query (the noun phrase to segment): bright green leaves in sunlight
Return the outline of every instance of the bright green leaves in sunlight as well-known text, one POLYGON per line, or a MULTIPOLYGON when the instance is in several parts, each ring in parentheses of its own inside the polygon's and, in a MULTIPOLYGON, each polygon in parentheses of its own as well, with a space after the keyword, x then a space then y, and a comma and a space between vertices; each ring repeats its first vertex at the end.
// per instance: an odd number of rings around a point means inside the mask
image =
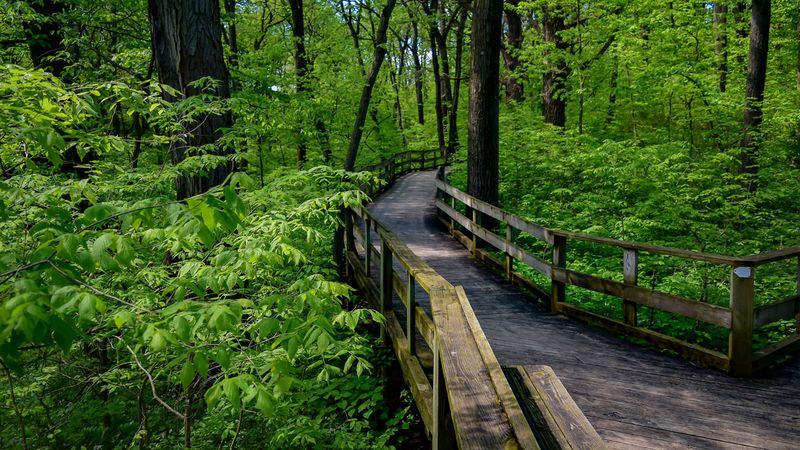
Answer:
MULTIPOLYGON (((178 402, 184 395, 204 399, 211 417, 236 417, 244 411, 267 415, 273 421, 312 401, 309 396, 332 396, 349 405, 338 391, 325 394, 326 386, 347 375, 364 376, 372 369, 373 350, 370 339, 359 333, 359 324, 383 320, 378 313, 362 309, 346 310, 341 304, 351 296, 351 287, 331 279, 329 240, 339 206, 360 204, 366 197, 354 187, 372 180, 367 174, 351 174, 324 168, 271 177, 262 189, 251 189, 252 182, 240 173, 228 184, 182 202, 157 197, 127 201, 118 197, 114 184, 99 179, 61 182, 35 175, 16 175, 0 185, 0 252, 3 272, 0 287, 0 362, 23 374, 36 354, 26 349, 56 347, 65 361, 79 357, 85 349, 100 345, 118 362, 116 368, 102 376, 120 380, 115 390, 137 392, 149 376, 166 402, 178 402)), ((348 382, 369 391, 376 385, 354 379, 348 382)))

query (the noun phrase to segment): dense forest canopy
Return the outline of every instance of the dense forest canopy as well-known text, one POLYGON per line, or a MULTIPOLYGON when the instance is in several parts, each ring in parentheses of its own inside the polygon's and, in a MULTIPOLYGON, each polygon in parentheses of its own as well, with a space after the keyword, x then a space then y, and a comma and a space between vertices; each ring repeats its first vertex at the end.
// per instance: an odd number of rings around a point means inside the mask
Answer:
MULTIPOLYGON (((250 447, 364 447, 400 445, 411 420, 404 404, 384 395, 377 377, 387 358, 370 331, 380 315, 362 307, 357 295, 338 278, 331 247, 342 207, 367 200, 358 187, 376 180, 353 170, 406 149, 438 149, 454 163, 453 180, 479 196, 549 227, 717 253, 742 254, 800 244, 800 9, 794 0, 755 0, 751 2, 508 0, 504 2, 452 0, 175 0, 0 0, 0 376, 0 447, 250 447)), ((706 301, 720 301, 723 282, 714 272, 656 261, 641 270, 651 281, 679 292, 690 279, 706 301)), ((569 258, 595 274, 609 268, 606 258, 569 258)), ((718 339, 710 330, 669 324, 703 342, 718 339)), ((793 290, 781 277, 778 270, 774 289, 793 290)))

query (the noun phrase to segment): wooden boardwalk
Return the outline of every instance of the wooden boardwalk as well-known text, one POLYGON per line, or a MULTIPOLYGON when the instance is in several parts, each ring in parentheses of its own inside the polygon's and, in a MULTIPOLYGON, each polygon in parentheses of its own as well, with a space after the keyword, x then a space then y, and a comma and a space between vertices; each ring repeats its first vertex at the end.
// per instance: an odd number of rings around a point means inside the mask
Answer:
MULTIPOLYGON (((552 314, 482 264, 470 259, 468 251, 449 236, 437 220, 434 204, 435 171, 412 173, 398 180, 371 206, 370 211, 434 269, 454 285, 462 285, 495 354, 503 366, 542 364, 552 367, 576 402, 611 448, 749 448, 800 449, 800 360, 796 359, 758 378, 740 379, 644 348, 572 320, 552 314)), ((426 307, 426 298, 420 294, 417 302, 426 307)))

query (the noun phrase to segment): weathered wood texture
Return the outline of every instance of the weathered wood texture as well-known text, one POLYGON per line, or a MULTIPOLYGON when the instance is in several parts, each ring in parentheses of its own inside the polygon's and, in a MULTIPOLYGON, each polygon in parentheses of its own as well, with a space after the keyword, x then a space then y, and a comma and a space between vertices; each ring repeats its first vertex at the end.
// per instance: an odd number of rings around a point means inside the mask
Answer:
POLYGON ((514 388, 515 393, 522 404, 530 421, 537 424, 536 430, 542 430, 537 437, 542 448, 583 449, 606 449, 606 445, 586 418, 553 371, 549 366, 532 365, 506 368, 505 372, 514 388))
POLYGON ((509 281, 518 281, 549 303, 552 312, 564 314, 611 330, 647 340, 663 348, 675 351, 698 363, 747 377, 752 375, 754 367, 765 368, 800 346, 793 337, 753 353, 753 330, 778 320, 800 319, 794 297, 754 310, 754 273, 756 266, 796 257, 798 248, 791 248, 741 257, 734 257, 638 243, 548 229, 507 212, 463 192, 448 184, 444 167, 437 170, 435 206, 441 214, 440 221, 449 228, 450 234, 465 243, 473 257, 501 266, 509 281), (731 266, 729 307, 718 306, 638 286, 638 252, 644 252, 715 264, 731 266), (637 318, 638 304, 715 325, 729 330, 729 351, 724 354, 653 331, 640 325, 637 318), (579 240, 622 249, 623 282, 566 269, 568 240, 579 240), (566 287, 570 285, 622 299, 623 322, 566 303, 566 287), (514 244, 514 229, 528 233, 552 247, 552 256, 549 263, 514 244), (551 281, 550 293, 512 271, 515 260, 539 272, 551 281), (505 239, 483 227, 478 219, 486 215, 506 225, 505 239), (487 250, 492 248, 504 254, 504 261, 500 264, 487 250), (468 214, 462 214, 455 206, 460 202, 468 214))
POLYGON ((433 270, 401 240, 363 209, 348 210, 348 241, 352 240, 347 257, 355 279, 374 307, 379 308, 387 318, 387 323, 382 329, 382 335, 391 341, 407 383, 418 406, 434 448, 447 448, 457 445, 460 449, 505 448, 538 449, 537 442, 485 337, 465 295, 433 270), (365 268, 366 254, 372 252, 371 224, 377 227, 380 244, 380 261, 376 270, 365 268), (417 348, 417 332, 432 351, 433 379, 431 383, 424 374, 423 361, 417 348), (430 312, 430 319, 416 304, 424 299, 430 312), (365 256, 363 264, 358 252, 365 256), (370 277, 370 273, 377 273, 375 278, 370 277), (405 331, 400 321, 405 321, 405 331))
MULTIPOLYGON (((757 448, 786 449, 797 448, 800 436, 800 362, 796 360, 765 373, 757 373, 755 379, 737 379, 720 372, 698 367, 684 360, 644 348, 599 330, 550 312, 505 280, 502 274, 488 270, 484 264, 477 261, 439 224, 433 200, 436 189, 434 172, 419 172, 396 181, 370 208, 370 212, 431 267, 454 285, 463 285, 471 307, 500 365, 550 365, 569 393, 610 448, 757 448)), ((418 292, 417 299, 420 308, 429 310, 429 300, 418 292)))

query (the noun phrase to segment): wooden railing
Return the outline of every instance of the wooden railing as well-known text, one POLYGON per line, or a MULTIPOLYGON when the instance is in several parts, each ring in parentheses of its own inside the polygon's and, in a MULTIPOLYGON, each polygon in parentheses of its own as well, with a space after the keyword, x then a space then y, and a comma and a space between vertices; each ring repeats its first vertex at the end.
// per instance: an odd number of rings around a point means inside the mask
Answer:
MULTIPOLYGON (((735 257, 656 246, 549 229, 509 213, 460 191, 448 183, 444 169, 440 167, 436 182, 437 194, 436 205, 441 214, 440 218, 474 255, 504 271, 507 279, 525 287, 550 304, 551 312, 560 313, 649 341, 663 348, 677 352, 698 363, 730 372, 738 376, 748 376, 800 348, 800 334, 795 334, 757 351, 753 352, 753 331, 765 325, 780 320, 800 320, 800 295, 795 295, 765 306, 755 308, 755 271, 758 266, 787 259, 797 259, 800 274, 800 247, 762 253, 753 256, 735 257), (637 286, 640 252, 675 257, 730 267, 730 301, 727 308, 637 286), (639 326, 637 319, 638 305, 645 306, 729 329, 729 342, 727 355, 639 326), (623 250, 622 266, 623 282, 567 269, 567 249, 569 240, 590 242, 623 250), (616 320, 565 302, 567 285, 574 286, 622 299, 623 320, 616 320), (532 254, 514 242, 518 230, 545 242, 552 250, 549 261, 532 254), (524 264, 551 280, 549 289, 543 288, 514 270, 514 260, 524 264), (502 237, 480 225, 484 216, 506 224, 506 234, 502 237), (483 248, 479 241, 502 253, 505 257, 502 261, 483 248), (465 206, 465 211, 471 211, 469 218, 456 209, 456 201, 465 206)), ((800 275, 798 277, 798 294, 800 294, 800 275)))
MULTIPOLYGON (((437 168, 447 163, 447 158, 437 149, 432 150, 411 150, 397 153, 377 163, 369 165, 359 168, 359 171, 374 172, 379 178, 385 182, 384 186, 388 186, 392 182, 398 177, 414 171, 437 168)), ((375 186, 365 186, 364 189, 371 195, 376 194, 378 191, 375 186)))
MULTIPOLYGON (((452 285, 410 250, 404 243, 364 207, 347 209, 345 216, 345 237, 348 272, 362 293, 386 319, 381 331, 385 342, 391 343, 422 420, 435 448, 517 448, 528 449, 551 448, 606 448, 600 437, 569 396, 551 369, 541 366, 513 368, 524 389, 512 389, 485 336, 462 288, 452 285), (418 303, 418 293, 426 295, 430 313, 418 303), (531 417, 543 418, 538 426, 531 417), (393 302, 396 294, 399 302, 393 302)), ((404 162, 384 162, 372 168, 390 180, 401 173, 435 164, 436 158, 409 158, 414 152, 401 153, 404 162)))

